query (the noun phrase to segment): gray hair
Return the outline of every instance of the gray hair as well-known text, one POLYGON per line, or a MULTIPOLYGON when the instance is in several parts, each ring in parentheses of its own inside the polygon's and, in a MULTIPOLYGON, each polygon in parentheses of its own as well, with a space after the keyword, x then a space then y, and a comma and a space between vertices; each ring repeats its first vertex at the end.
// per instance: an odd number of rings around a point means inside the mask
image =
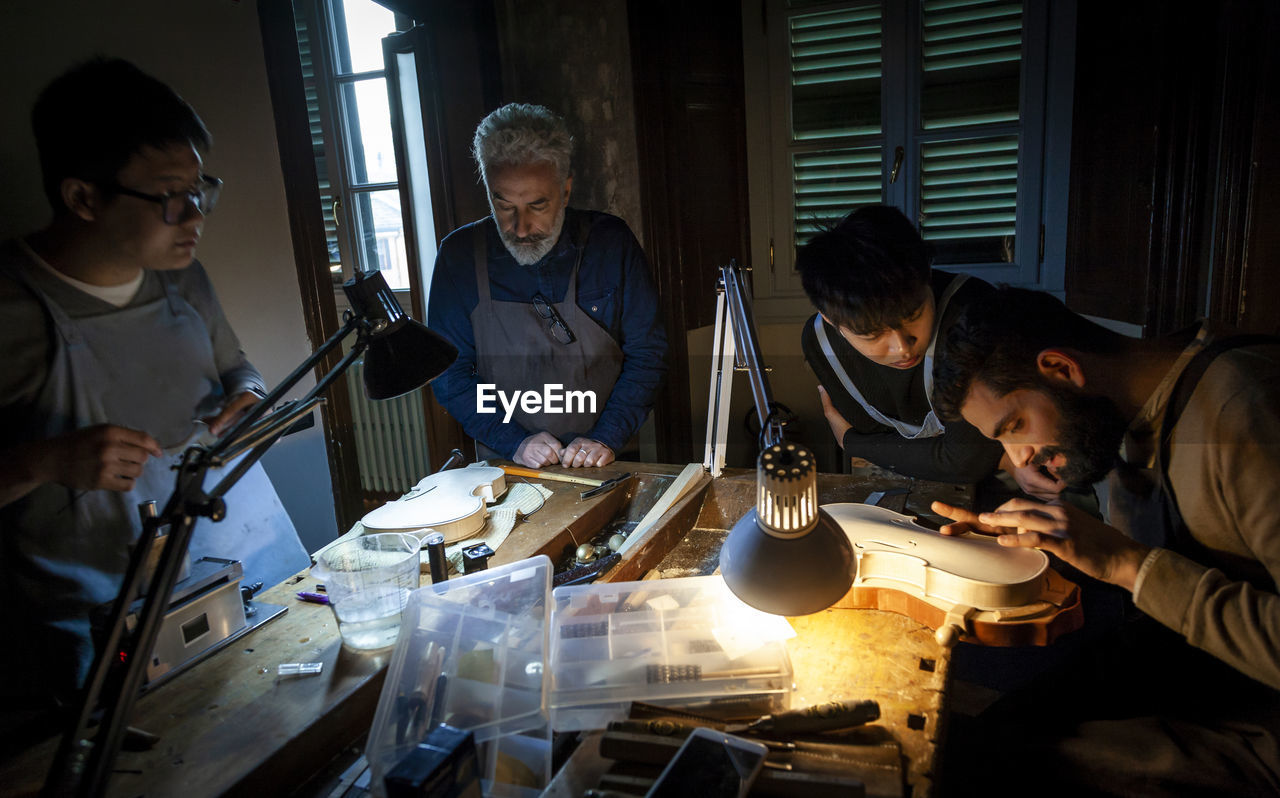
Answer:
POLYGON ((574 141, 563 119, 544 106, 512 102, 488 114, 479 124, 474 135, 472 153, 478 165, 481 178, 487 183, 487 171, 496 166, 522 165, 549 162, 554 166, 561 181, 571 176, 571 158, 574 141))

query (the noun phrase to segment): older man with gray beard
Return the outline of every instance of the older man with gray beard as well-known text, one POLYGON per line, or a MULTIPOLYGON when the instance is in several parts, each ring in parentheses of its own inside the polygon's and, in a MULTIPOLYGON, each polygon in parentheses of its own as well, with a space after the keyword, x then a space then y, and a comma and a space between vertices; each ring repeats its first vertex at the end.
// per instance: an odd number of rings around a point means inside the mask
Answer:
POLYGON ((432 386, 438 400, 476 442, 479 456, 500 456, 531 467, 559 464, 572 467, 606 465, 629 446, 651 408, 666 367, 667 340, 645 254, 624 221, 609 214, 570 208, 572 139, 562 119, 541 105, 509 104, 488 115, 476 129, 472 150, 488 195, 492 215, 454 231, 441 242, 432 278, 427 323, 457 346, 460 356, 432 386))

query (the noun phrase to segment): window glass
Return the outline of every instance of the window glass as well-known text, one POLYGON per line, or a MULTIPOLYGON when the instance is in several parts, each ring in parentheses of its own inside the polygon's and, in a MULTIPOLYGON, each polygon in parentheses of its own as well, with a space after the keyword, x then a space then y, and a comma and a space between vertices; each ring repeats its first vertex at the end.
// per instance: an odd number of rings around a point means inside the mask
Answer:
POLYGON ((397 29, 393 12, 371 0, 334 0, 334 13, 340 15, 343 29, 337 39, 339 55, 340 72, 349 73, 383 69, 382 38, 397 29))
POLYGON ((867 7, 795 16, 789 20, 791 80, 792 130, 795 140, 801 140, 860 134, 878 134, 881 129, 881 25, 879 4, 867 7))
POLYGON ((807 299, 794 265, 794 252, 817 232, 858 207, 881 202, 899 209, 913 221, 935 250, 934 264, 999 282, 1059 287, 1061 278, 1061 241, 1045 234, 1047 213, 1060 228, 1067 200, 1063 142, 1068 140, 1070 102, 1046 90, 1071 75, 1073 46, 1072 13, 1061 4, 1006 0, 761 0, 759 13, 743 14, 746 136, 751 204, 751 258, 770 267, 755 289, 772 316, 788 319, 807 311, 807 299))
POLYGON ((794 207, 793 211, 795 244, 798 248, 817 232, 833 224, 855 207, 882 203, 881 158, 880 146, 828 149, 794 153, 792 162, 794 207))
POLYGON ((1020 2, 959 2, 955 0, 927 0, 922 4, 921 47, 922 56, 921 125, 925 130, 953 127, 1019 121, 1020 70, 1022 33, 1022 8, 1020 2))
POLYGON ((397 181, 395 154, 393 148, 386 79, 379 77, 345 84, 342 88, 343 101, 351 160, 351 180, 353 185, 397 181))
POLYGON ((933 142, 922 145, 920 234, 934 246, 935 264, 1009 263, 1014 261, 1018 175, 1018 139, 1016 135, 933 142))
POLYGON ((407 272, 403 270, 404 245, 401 234, 391 235, 385 218, 386 200, 395 190, 381 191, 398 182, 383 61, 382 38, 398 30, 395 14, 372 0, 294 0, 295 21, 317 172, 318 193, 324 221, 330 272, 335 290, 356 271, 377 269, 385 271, 392 288, 408 289, 407 272))
POLYGON ((334 212, 334 197, 325 145, 319 99, 322 84, 315 59, 315 49, 320 46, 310 15, 295 10, 295 25, 298 41, 300 61, 317 175, 317 184, 323 216, 330 273, 335 287, 340 286, 343 279, 342 258, 337 237, 337 224, 334 212))
POLYGON ((921 5, 920 120, 919 220, 923 237, 935 247, 935 264, 950 265, 1014 263, 1018 209, 1019 135, 990 135, 1019 124, 1023 26, 1021 2, 1006 0, 924 0, 921 5), (974 131, 961 138, 949 134, 964 130, 974 131))
POLYGON ((409 286, 409 274, 399 193, 398 189, 360 192, 355 195, 359 230, 359 244, 364 254, 363 260, 368 269, 381 271, 389 286, 396 290, 407 290, 409 286))

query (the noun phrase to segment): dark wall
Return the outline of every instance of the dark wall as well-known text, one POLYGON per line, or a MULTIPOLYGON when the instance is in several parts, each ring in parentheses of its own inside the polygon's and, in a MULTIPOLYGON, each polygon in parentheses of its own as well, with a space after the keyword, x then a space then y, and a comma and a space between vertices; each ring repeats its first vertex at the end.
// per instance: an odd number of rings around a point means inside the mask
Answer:
POLYGON ((1160 334, 1192 322, 1201 315, 1253 329, 1277 329, 1265 307, 1277 298, 1276 237, 1269 222, 1280 210, 1275 184, 1280 138, 1276 117, 1276 57, 1272 46, 1278 31, 1276 4, 1259 0, 1235 0, 1191 6, 1151 0, 1119 4, 1102 0, 1081 0, 1078 7, 1077 58, 1066 281, 1067 303, 1078 311, 1141 325, 1147 334, 1160 334))
POLYGON ((639 205, 639 171, 636 147, 636 118, 625 0, 497 0, 499 33, 502 46, 503 101, 544 104, 564 116, 577 141, 572 206, 606 211, 625 219, 637 237, 643 239, 644 223, 639 205))
POLYGON ((695 439, 690 407, 688 331, 714 322, 717 270, 732 259, 747 264, 749 252, 746 157, 740 4, 731 0, 707 0, 694 4, 660 0, 631 0, 630 16, 643 213, 647 230, 643 243, 654 267, 670 337, 671 351, 667 383, 657 408, 658 453, 664 462, 686 462, 702 458, 703 441, 695 439))

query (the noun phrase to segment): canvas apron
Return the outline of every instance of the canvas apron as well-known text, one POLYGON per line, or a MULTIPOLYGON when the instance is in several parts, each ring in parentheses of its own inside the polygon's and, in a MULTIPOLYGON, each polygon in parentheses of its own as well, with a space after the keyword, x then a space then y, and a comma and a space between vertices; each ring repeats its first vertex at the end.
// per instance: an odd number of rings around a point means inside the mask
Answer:
MULTIPOLYGON (((532 391, 543 394, 545 386, 559 384, 562 391, 592 391, 595 396, 595 412, 527 412, 518 407, 510 419, 533 432, 545 430, 567 445, 573 438, 586 435, 594 426, 621 372, 623 355, 615 339, 577 305, 577 279, 585 250, 588 230, 585 223, 579 227, 577 255, 562 302, 551 304, 577 339, 568 345, 555 340, 548 324, 530 302, 496 301, 491 296, 487 254, 487 224, 474 227, 474 262, 479 301, 470 318, 476 342, 477 376, 482 383, 490 383, 509 395, 514 391, 532 391)), ((477 440, 477 448, 480 458, 500 456, 477 440)))
MULTIPOLYGON (((53 323, 53 355, 48 376, 37 399, 32 439, 46 438, 105 423, 144 430, 173 453, 192 435, 197 417, 216 409, 223 393, 206 324, 165 273, 159 273, 165 295, 146 304, 74 320, 17 269, 13 275, 37 296, 53 323)), ((4 510, 3 612, 17 626, 28 630, 43 667, 29 677, 60 693, 83 680, 94 654, 89 629, 89 611, 116 597, 129 562, 130 546, 140 530, 138 503, 154 499, 161 508, 174 490, 176 455, 149 459, 131 491, 87 490, 46 483, 4 510)), ((266 560, 289 561, 288 574, 306 565, 306 554, 259 465, 227 497, 229 527, 201 520, 191 543, 192 556, 217 551, 220 557, 239 558, 241 545, 224 533, 237 526, 247 530, 246 541, 266 560), (284 518, 245 525, 245 518, 275 507, 284 518), (271 491, 266 501, 248 499, 264 489, 271 491)))
POLYGON ((935 309, 934 326, 923 364, 923 376, 926 399, 930 408, 926 416, 920 424, 914 424, 887 416, 872 405, 865 399, 837 357, 825 330, 825 325, 821 314, 814 317, 814 329, 819 343, 827 359, 845 390, 873 419, 882 424, 894 428, 903 438, 912 439, 936 437, 944 433, 944 425, 937 416, 932 406, 933 367, 935 350, 942 319, 950 300, 954 294, 967 279, 967 275, 961 274, 955 276, 944 290, 935 309))

